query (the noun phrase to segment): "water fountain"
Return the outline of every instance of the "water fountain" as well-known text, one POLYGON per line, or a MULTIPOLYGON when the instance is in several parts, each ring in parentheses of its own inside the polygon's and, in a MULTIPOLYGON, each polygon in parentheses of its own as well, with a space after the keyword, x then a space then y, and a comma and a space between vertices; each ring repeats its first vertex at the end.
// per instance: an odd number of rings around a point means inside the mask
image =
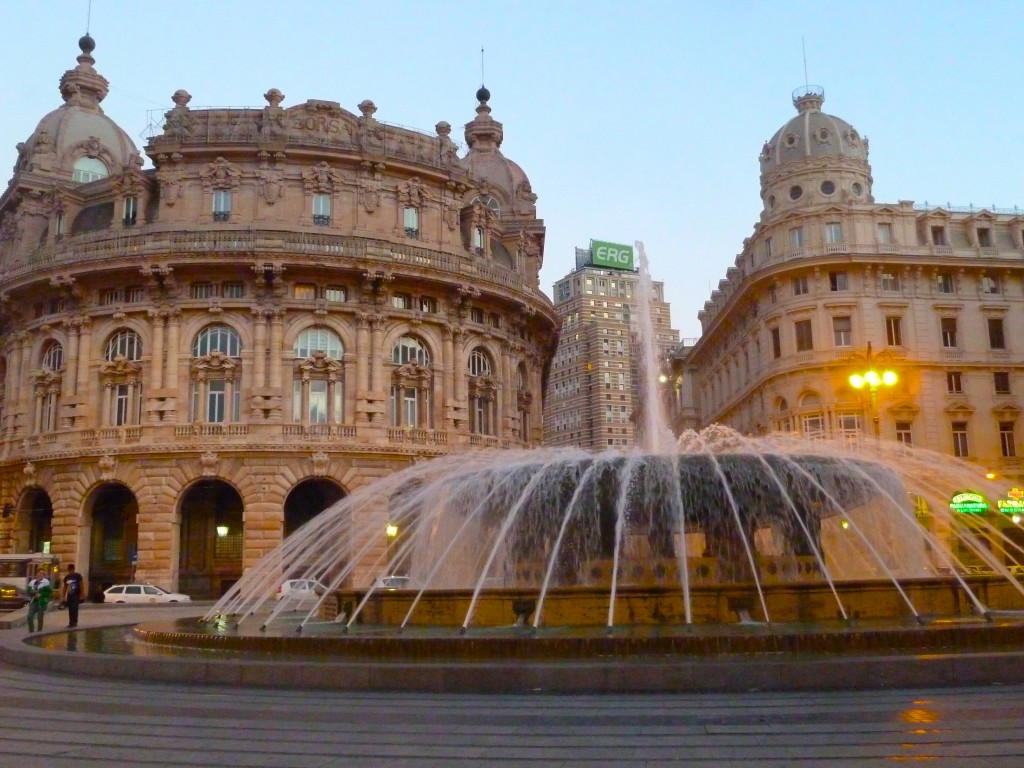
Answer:
MULTIPOLYGON (((403 659, 557 658, 798 649, 836 651, 862 647, 932 648, 965 643, 984 646, 1024 640, 1018 614, 1024 607, 1024 592, 1015 576, 1024 569, 1024 549, 986 518, 953 511, 948 500, 964 488, 1000 499, 1007 489, 982 477, 978 467, 940 455, 878 440, 837 443, 780 435, 753 439, 718 426, 672 439, 658 414, 657 380, 645 377, 644 450, 595 454, 573 449, 544 449, 520 452, 479 451, 420 463, 355 492, 317 516, 248 571, 197 626, 139 627, 138 637, 160 643, 403 659), (310 606, 274 599, 278 584, 289 578, 314 579, 325 587, 310 606), (400 574, 404 590, 380 578, 400 574)), ((650 287, 645 254, 640 243, 642 327, 647 329, 644 368, 658 370, 642 293, 650 287)))

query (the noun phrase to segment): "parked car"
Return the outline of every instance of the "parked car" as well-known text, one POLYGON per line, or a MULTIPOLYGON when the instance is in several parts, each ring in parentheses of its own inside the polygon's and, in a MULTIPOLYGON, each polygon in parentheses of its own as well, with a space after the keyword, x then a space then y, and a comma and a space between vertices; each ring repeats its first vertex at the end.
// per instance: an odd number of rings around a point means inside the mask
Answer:
POLYGON ((324 585, 314 579, 291 579, 283 581, 277 590, 276 597, 277 601, 285 598, 299 602, 309 599, 317 599, 321 596, 326 593, 327 589, 324 585))
POLYGON ((104 602, 115 603, 167 603, 190 602, 190 597, 185 594, 170 592, 154 585, 144 584, 118 584, 108 588, 103 592, 104 602))
POLYGON ((29 598, 25 590, 17 586, 10 584, 0 584, 0 610, 14 610, 22 607, 29 602, 29 598))

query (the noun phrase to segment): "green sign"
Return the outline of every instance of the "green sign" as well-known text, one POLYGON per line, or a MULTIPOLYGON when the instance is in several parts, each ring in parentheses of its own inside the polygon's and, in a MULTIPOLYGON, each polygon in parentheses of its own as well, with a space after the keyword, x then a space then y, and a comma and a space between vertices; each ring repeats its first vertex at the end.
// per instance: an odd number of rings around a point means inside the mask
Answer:
POLYGON ((633 247, 627 245, 611 243, 602 241, 591 240, 591 254, 593 266, 633 271, 634 267, 633 247))
POLYGON ((1005 514, 1020 514, 1024 513, 1024 490, 1014 487, 1007 492, 1006 498, 997 500, 997 505, 1000 511, 1005 514))
POLYGON ((976 515, 985 515, 988 511, 988 505, 985 499, 982 495, 975 492, 962 492, 953 496, 950 502, 950 509, 955 512, 963 514, 976 515))

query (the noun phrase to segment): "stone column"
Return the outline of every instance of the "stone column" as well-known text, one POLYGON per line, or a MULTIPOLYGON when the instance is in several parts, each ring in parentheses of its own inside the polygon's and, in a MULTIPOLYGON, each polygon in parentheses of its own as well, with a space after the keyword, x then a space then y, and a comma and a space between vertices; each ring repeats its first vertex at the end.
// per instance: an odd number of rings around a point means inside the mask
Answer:
POLYGON ((79 328, 75 320, 65 322, 68 335, 68 352, 63 381, 63 389, 62 396, 67 403, 76 393, 79 352, 79 328))
POLYGON ((281 360, 283 352, 283 313, 278 311, 271 315, 270 363, 270 387, 281 394, 282 378, 282 369, 281 360))
POLYGON ((163 386, 164 354, 164 338, 165 314, 153 310, 150 314, 152 329, 151 371, 152 381, 152 387, 160 390, 163 386))
POLYGON ((356 360, 356 386, 357 392, 364 392, 369 390, 369 373, 368 362, 371 353, 368 348, 369 338, 369 320, 367 314, 359 313, 357 317, 356 360))
POLYGON ((28 373, 30 369, 31 351, 31 339, 28 333, 21 333, 20 338, 21 344, 18 371, 18 411, 20 415, 21 421, 16 430, 16 436, 23 436, 28 434, 32 427, 34 416, 34 410, 31 406, 32 400, 32 388, 28 379, 28 373))
POLYGON ((255 317, 253 363, 253 388, 257 390, 266 387, 266 317, 262 311, 253 309, 253 313, 255 317))
POLYGON ((371 319, 371 351, 370 387, 371 391, 383 393, 386 389, 383 384, 382 361, 382 328, 384 317, 380 315, 374 315, 371 319))

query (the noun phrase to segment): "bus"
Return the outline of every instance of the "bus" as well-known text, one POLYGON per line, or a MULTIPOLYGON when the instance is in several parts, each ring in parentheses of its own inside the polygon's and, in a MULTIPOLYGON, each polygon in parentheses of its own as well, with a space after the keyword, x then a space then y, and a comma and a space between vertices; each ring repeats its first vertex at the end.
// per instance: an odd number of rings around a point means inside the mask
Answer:
POLYGON ((49 579, 56 595, 60 592, 60 560, 58 556, 46 553, 26 553, 24 554, 0 554, 0 608, 19 608, 27 602, 27 591, 28 583, 34 576, 36 568, 43 568, 45 576, 49 579))

